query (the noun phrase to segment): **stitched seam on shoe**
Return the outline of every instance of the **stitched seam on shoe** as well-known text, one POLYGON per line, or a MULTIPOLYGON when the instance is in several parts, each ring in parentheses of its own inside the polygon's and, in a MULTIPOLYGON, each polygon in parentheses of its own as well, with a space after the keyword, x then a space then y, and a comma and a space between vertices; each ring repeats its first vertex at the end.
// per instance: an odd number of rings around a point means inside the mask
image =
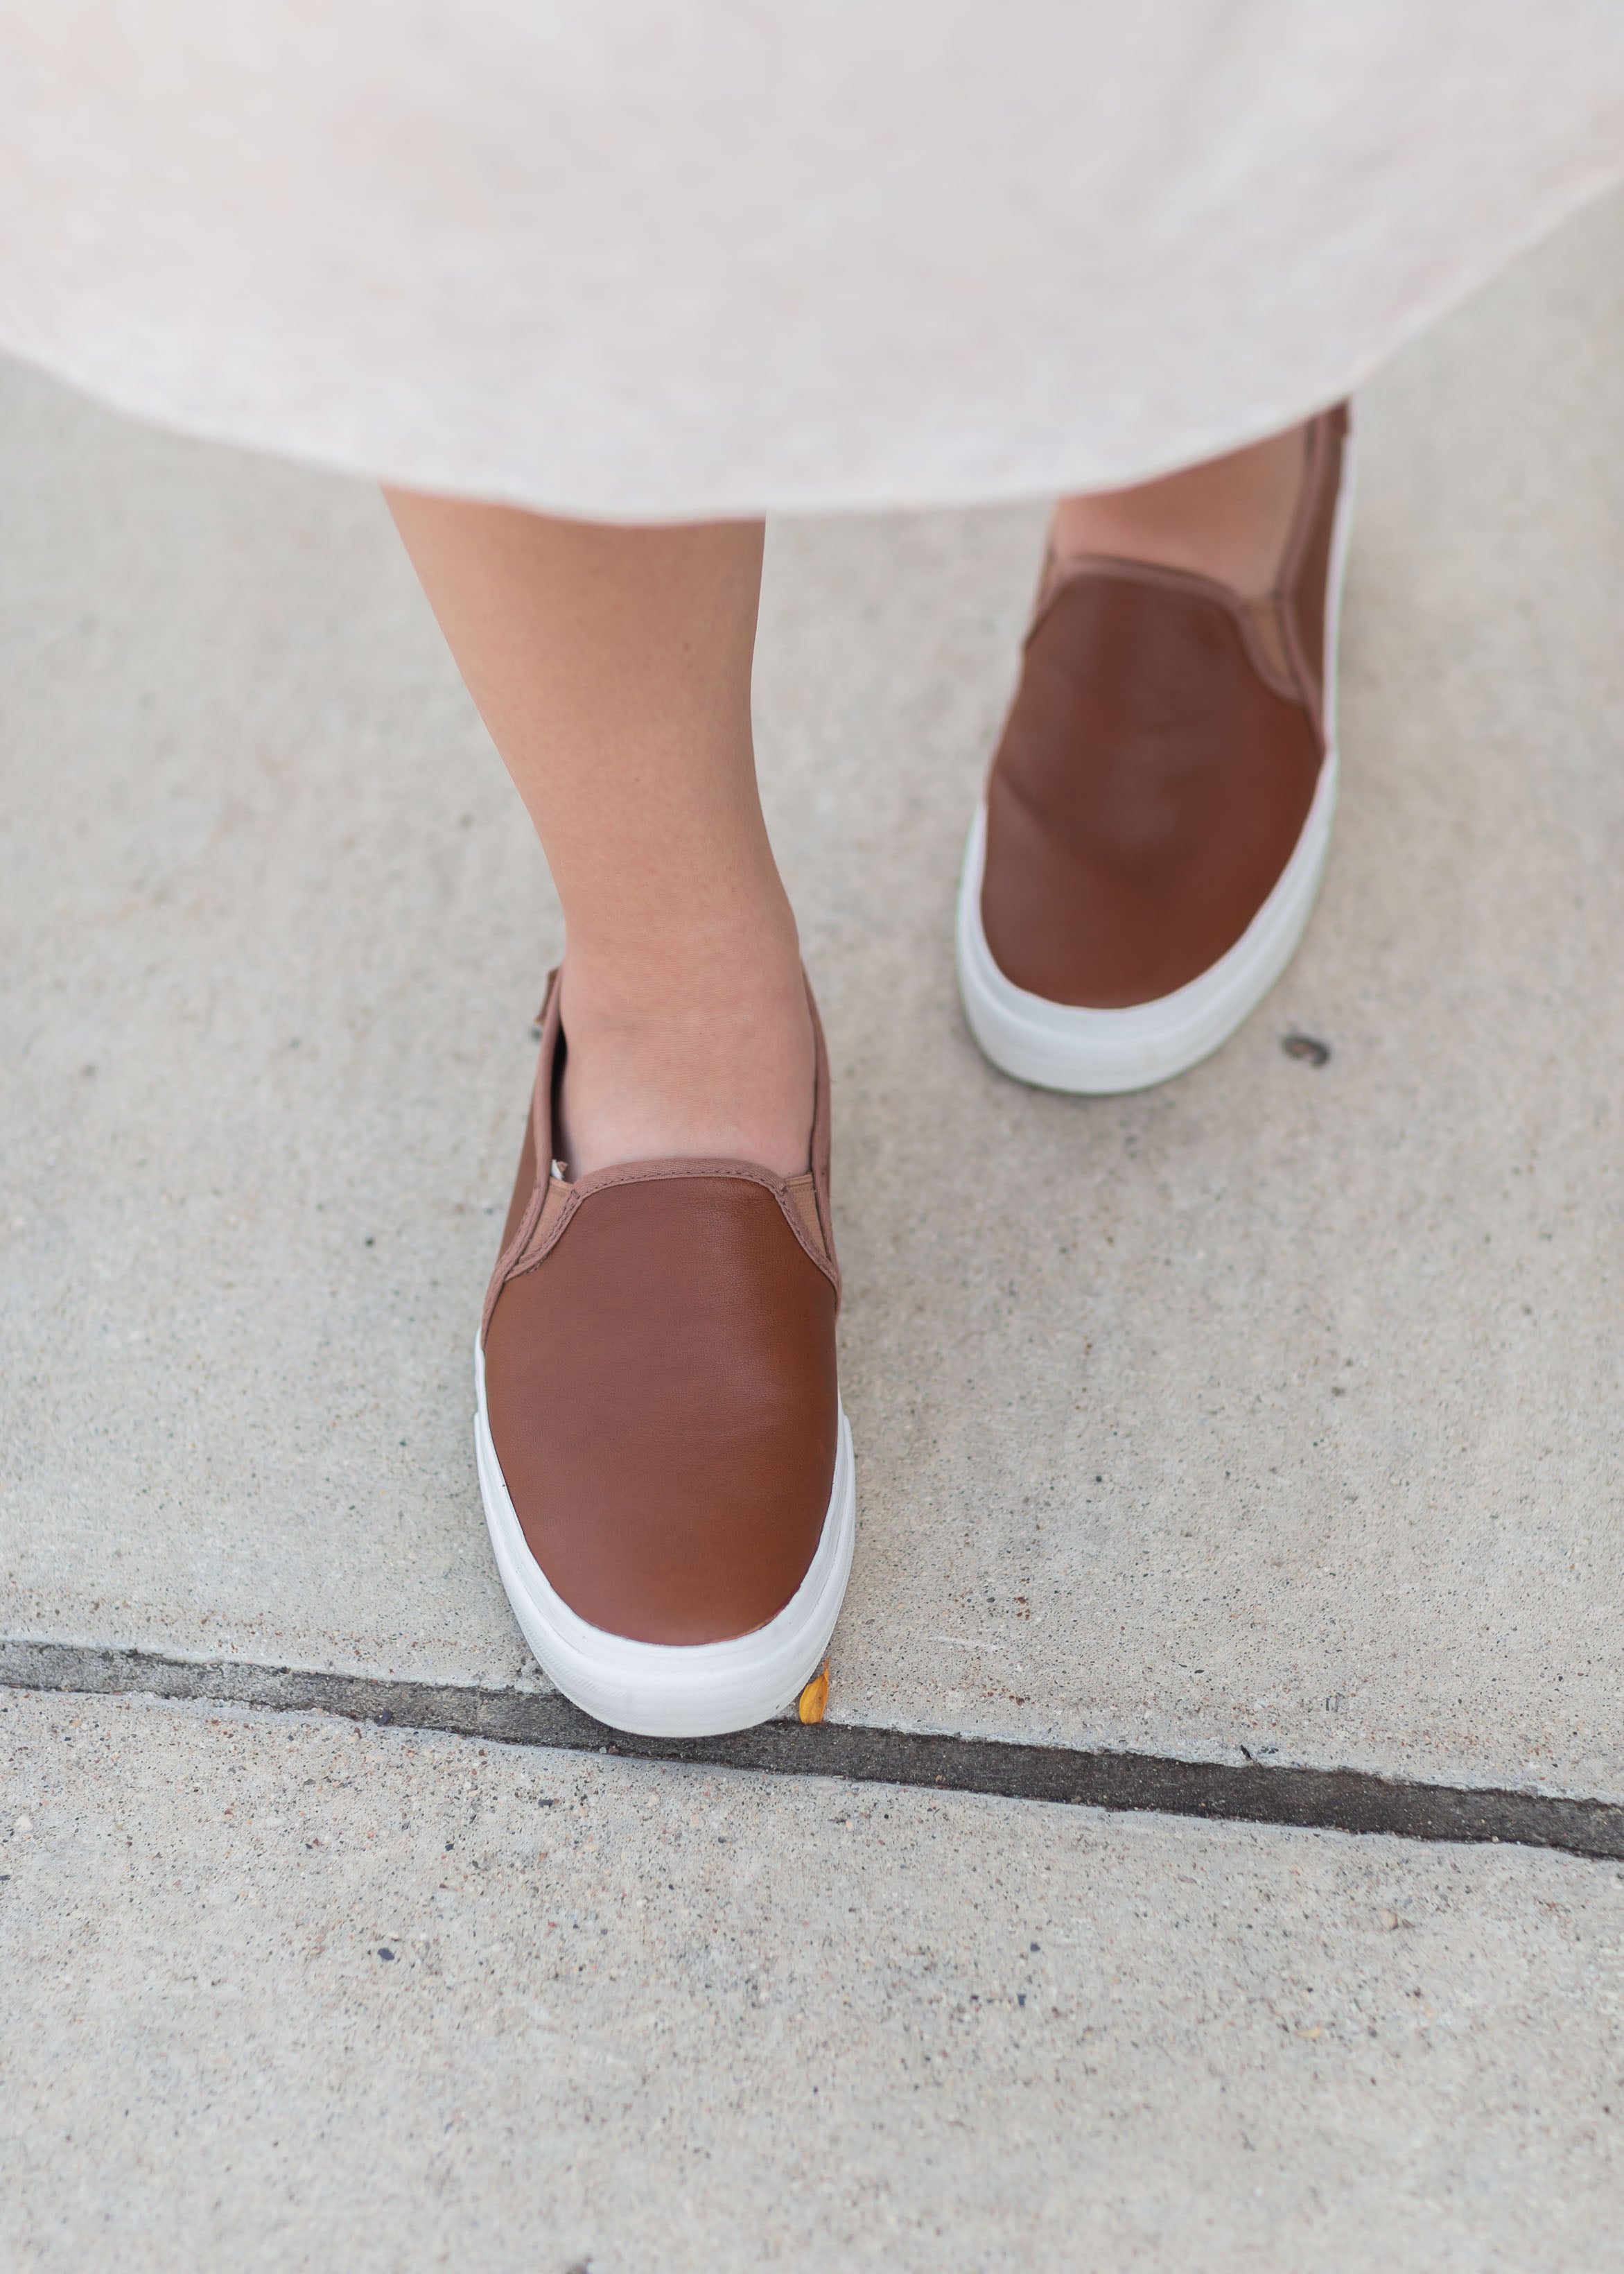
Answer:
POLYGON ((1178 592, 1214 602, 1234 619, 1245 603, 1232 587, 1197 571, 1187 570, 1106 554, 1080 556, 1061 578, 1029 626, 1022 644, 1025 649, 1067 592, 1084 583, 1121 581, 1166 592, 1178 592))
POLYGON ((1281 594, 1272 593, 1243 604, 1236 613, 1244 649, 1257 676, 1273 694, 1307 711, 1312 721, 1312 707, 1304 694, 1301 674, 1294 647, 1289 609, 1281 594), (1288 666, 1284 670, 1276 666, 1264 647, 1258 619, 1265 610, 1272 610, 1288 666))
MULTIPOLYGON (((580 1205, 582 1196, 577 1187, 568 1189, 553 1224, 533 1254, 522 1247, 507 1276, 511 1278, 525 1276, 537 1268, 556 1245, 564 1229, 580 1205)), ((543 1216, 545 1205, 544 1187, 543 1216)))
POLYGON ((831 1199, 828 1189, 830 1167, 830 1072, 821 1018, 808 979, 807 991, 815 1038, 814 1109, 809 1164, 814 1209, 823 1254, 815 1258, 830 1276, 839 1303, 843 1290, 833 1231, 831 1199))
MULTIPOLYGON (((786 1190, 780 1187, 776 1190, 774 1195, 789 1226, 804 1252, 830 1281, 838 1299, 840 1292, 840 1281, 838 1268, 831 1260, 819 1254, 807 1236, 786 1190)), ((815 1186, 814 1200, 816 1209, 816 1200, 815 1186)))
POLYGON ((753 1182, 776 1192, 784 1180, 747 1161, 696 1156, 664 1162, 631 1163, 592 1171, 577 1180, 576 1187, 585 1197, 596 1191, 626 1184, 707 1176, 726 1177, 753 1182))
POLYGON ((487 1291, 481 1321, 481 1338, 487 1331, 498 1297, 532 1234, 545 1206, 545 1183, 538 1179, 514 1239, 498 1259, 487 1291))
POLYGON ((506 1275, 508 1279, 528 1275, 544 1261, 582 1203, 598 1191, 641 1183, 699 1177, 725 1177, 756 1184, 771 1193, 801 1248, 840 1295, 838 1269, 815 1250, 797 1220, 780 1180, 745 1164, 719 1162, 702 1167, 683 1163, 598 1171, 574 1186, 547 1236, 533 1254, 523 1254, 506 1275))
MULTIPOLYGON (((530 1125, 535 1145, 537 1179, 515 1236, 498 1257, 488 1287, 482 1314, 480 1340, 483 1344, 498 1298, 544 1211, 548 1186, 548 1163, 541 1157, 546 1149, 540 1142, 538 1124, 540 1111, 542 1067, 539 1060, 532 1088, 530 1125)), ((560 981, 561 965, 550 969, 536 1024, 543 1029, 560 981)), ((548 1073, 556 1069, 556 1051, 548 1073)))
POLYGON ((813 1260, 819 1262, 831 1280, 838 1301, 843 1296, 843 1282, 838 1258, 833 1246, 831 1207, 821 1185, 815 1177, 814 1200, 823 1237, 827 1245, 827 1254, 821 1258, 815 1255, 813 1260))
POLYGON ((1286 650, 1299 683, 1298 698, 1307 713, 1322 760, 1329 745, 1325 718, 1325 687, 1329 659, 1324 656, 1318 682, 1309 662, 1297 619, 1294 589, 1301 578, 1313 534, 1317 515, 1327 503, 1323 494, 1332 463, 1336 471, 1327 502, 1333 533, 1340 498, 1346 444, 1345 432, 1333 433, 1334 412, 1320 413, 1315 421, 1303 493, 1282 558, 1281 574, 1274 594, 1286 650))

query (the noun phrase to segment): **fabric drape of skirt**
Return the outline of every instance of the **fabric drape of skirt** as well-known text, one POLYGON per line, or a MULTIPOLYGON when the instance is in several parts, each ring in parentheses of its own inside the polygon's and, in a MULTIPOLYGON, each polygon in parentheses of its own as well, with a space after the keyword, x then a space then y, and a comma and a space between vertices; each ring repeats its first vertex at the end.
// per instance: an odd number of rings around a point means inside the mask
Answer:
POLYGON ((1220 451, 1344 395, 1400 343, 1624 170, 1624 8, 1605 0, 0 0, 0 344, 121 406, 187 430, 421 486, 587 516, 635 519, 929 503, 1109 486, 1220 451))

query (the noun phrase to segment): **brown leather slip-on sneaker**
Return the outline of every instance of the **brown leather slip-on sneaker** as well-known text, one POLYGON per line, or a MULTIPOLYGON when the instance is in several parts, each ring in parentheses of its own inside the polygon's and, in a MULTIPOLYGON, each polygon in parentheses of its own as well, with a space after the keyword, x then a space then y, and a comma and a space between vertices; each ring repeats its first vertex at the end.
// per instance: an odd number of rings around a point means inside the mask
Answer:
POLYGON ((826 1651, 847 1581, 854 1538, 853 1460, 836 1380, 835 1324, 839 1289, 829 1201, 829 1074, 815 1005, 816 1068, 809 1170, 787 1180, 746 1161, 681 1159, 622 1163, 570 1182, 553 1157, 553 1108, 562 1048, 556 973, 544 1006, 539 1066, 519 1171, 476 1350, 476 1450, 485 1510, 503 1585, 528 1643, 552 1681, 587 1712, 621 1729, 652 1736, 702 1736, 752 1726, 787 1706, 815 1672, 826 1651))
POLYGON ((957 961, 966 1018, 982 1050, 1003 1071, 1038 1085, 1084 1094, 1132 1090, 1171 1078, 1217 1049, 1261 1000, 1294 954, 1316 897, 1329 844, 1338 772, 1335 737, 1336 629, 1351 504, 1352 448, 1345 404, 1309 421, 1299 500, 1274 591, 1253 601, 1205 576, 1124 561, 1094 558, 1049 574, 1025 650, 1023 670, 966 848, 959 907, 957 961))

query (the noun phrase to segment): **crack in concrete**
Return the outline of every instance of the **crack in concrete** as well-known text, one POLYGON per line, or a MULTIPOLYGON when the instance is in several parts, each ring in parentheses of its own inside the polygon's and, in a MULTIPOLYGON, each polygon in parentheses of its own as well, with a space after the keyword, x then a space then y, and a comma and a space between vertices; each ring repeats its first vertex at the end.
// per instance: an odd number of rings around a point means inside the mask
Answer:
POLYGON ((0 1638, 0 1685, 37 1691, 150 1697, 305 1712, 501 1743, 785 1775, 813 1776, 1222 1821, 1380 1834, 1430 1841, 1533 1846, 1597 1859, 1624 1860, 1624 1806, 1598 1799, 1422 1782, 1363 1771, 1189 1760, 1123 1751, 1091 1750, 832 1721, 775 1721, 741 1733, 695 1740, 644 1738, 611 1730, 554 1692, 349 1675, 235 1660, 189 1660, 140 1650, 0 1638))

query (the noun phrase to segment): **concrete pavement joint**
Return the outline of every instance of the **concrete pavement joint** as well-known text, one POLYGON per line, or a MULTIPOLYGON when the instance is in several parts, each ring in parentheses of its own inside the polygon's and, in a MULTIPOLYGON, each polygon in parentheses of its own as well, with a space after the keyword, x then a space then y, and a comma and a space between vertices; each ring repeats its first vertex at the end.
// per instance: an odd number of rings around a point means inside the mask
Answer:
POLYGON ((502 1743, 787 1775, 819 1776, 1129 1811, 1395 1836, 1427 1841, 1540 1847, 1598 1859, 1624 1859, 1624 1806, 1594 1799, 1417 1782, 1353 1770, 1196 1761, 1119 1751, 1094 1751, 837 1722, 773 1721, 741 1733, 695 1740, 649 1739, 611 1730, 556 1693, 395 1680, 229 1660, 186 1660, 139 1650, 0 1638, 0 1686, 97 1695, 132 1694, 306 1712, 502 1743))

